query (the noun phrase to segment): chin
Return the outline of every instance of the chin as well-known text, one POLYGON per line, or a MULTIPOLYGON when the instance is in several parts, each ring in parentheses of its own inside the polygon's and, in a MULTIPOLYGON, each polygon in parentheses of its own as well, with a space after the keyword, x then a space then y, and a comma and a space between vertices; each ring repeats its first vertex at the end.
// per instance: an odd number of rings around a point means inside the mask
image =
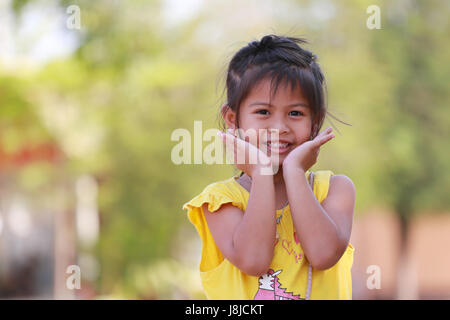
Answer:
POLYGON ((280 167, 282 167, 284 159, 287 157, 285 156, 279 156, 278 160, 277 160, 273 158, 272 159, 272 164, 277 165, 280 167))

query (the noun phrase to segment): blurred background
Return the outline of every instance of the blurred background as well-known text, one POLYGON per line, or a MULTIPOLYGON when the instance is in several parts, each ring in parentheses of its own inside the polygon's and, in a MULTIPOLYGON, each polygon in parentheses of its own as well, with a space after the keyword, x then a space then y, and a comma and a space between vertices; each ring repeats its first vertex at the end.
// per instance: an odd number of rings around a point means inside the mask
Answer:
POLYGON ((324 126, 333 124, 339 132, 333 142, 322 149, 318 162, 311 170, 328 170, 351 177, 358 191, 351 242, 355 248, 353 275, 353 299, 450 299, 450 150, 449 146, 450 4, 446 0, 350 1, 306 1, 132 0, 128 1, 0 0, 0 299, 204 299, 198 270, 201 248, 199 237, 181 207, 210 183, 227 178, 236 172, 231 165, 173 164, 170 153, 177 142, 171 141, 171 133, 179 127, 193 133, 194 121, 202 121, 203 130, 219 127, 219 109, 226 97, 223 92, 227 63, 239 48, 270 33, 308 38, 310 44, 306 47, 316 53, 327 80, 329 111, 349 127, 329 117, 324 126), (375 13, 371 5, 379 7, 380 28, 372 28, 375 13))

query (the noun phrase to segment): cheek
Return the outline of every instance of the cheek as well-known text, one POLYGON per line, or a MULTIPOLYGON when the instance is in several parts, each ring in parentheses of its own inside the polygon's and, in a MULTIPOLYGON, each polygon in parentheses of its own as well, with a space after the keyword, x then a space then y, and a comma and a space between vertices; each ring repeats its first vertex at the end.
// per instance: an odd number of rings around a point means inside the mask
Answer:
POLYGON ((304 127, 304 131, 303 135, 307 137, 308 141, 309 140, 314 129, 313 126, 312 120, 313 119, 309 118, 309 121, 307 121, 304 127))
POLYGON ((297 140, 302 143, 307 141, 310 140, 311 132, 311 127, 309 124, 304 126, 301 128, 302 129, 297 131, 297 140))
POLYGON ((298 130, 296 130, 295 139, 295 146, 298 146, 308 141, 310 141, 311 133, 311 129, 306 127, 298 130))
POLYGON ((239 134, 238 137, 243 140, 259 148, 260 148, 260 140, 263 141, 264 141, 263 137, 259 138, 258 134, 258 130, 252 128, 252 129, 245 128, 241 127, 239 131, 238 130, 239 134))

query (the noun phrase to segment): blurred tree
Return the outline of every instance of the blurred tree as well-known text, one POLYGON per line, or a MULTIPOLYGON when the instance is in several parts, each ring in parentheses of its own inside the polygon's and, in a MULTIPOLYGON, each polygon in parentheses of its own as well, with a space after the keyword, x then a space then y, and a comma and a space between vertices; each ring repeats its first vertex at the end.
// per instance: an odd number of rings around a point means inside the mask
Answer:
POLYGON ((398 3, 385 3, 385 11, 387 16, 384 20, 383 32, 374 33, 372 39, 372 47, 386 76, 394 79, 394 104, 390 106, 383 123, 380 140, 385 143, 376 180, 380 194, 389 199, 389 203, 400 218, 401 226, 402 252, 407 253, 408 226, 412 215, 433 211, 447 211, 450 207, 448 192, 450 188, 450 151, 447 145, 450 134, 450 115, 447 109, 450 102, 450 90, 448 82, 450 67, 446 62, 450 46, 448 38, 450 27, 448 20, 450 8, 445 1, 403 1, 403 7, 398 3))
MULTIPOLYGON (((208 59, 201 58, 204 53, 189 44, 189 35, 195 29, 196 19, 190 22, 176 34, 170 30, 165 30, 160 1, 111 2, 112 1, 59 1, 60 6, 77 5, 81 8, 81 30, 65 30, 69 33, 77 33, 80 40, 80 48, 67 59, 53 61, 30 79, 24 94, 35 98, 31 107, 44 121, 46 127, 69 157, 72 177, 86 173, 96 176, 100 183, 99 197, 101 216, 101 234, 96 253, 100 260, 101 271, 97 289, 103 293, 111 293, 120 288, 127 297, 136 297, 135 270, 169 256, 181 221, 185 218, 181 213, 181 200, 191 196, 183 181, 192 181, 195 174, 188 171, 185 166, 175 166, 170 159, 172 144, 170 137, 173 130, 180 127, 192 128, 192 120, 184 114, 200 114, 214 93, 211 85, 198 86, 199 83, 208 84, 211 77, 208 59)), ((14 5, 19 15, 28 1, 22 1, 14 5)))

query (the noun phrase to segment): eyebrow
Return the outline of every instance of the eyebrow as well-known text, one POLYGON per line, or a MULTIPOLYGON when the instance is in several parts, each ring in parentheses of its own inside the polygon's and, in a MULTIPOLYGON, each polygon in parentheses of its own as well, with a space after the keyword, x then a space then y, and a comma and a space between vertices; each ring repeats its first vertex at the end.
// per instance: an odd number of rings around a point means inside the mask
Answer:
MULTIPOLYGON (((265 102, 254 102, 249 105, 249 106, 258 105, 265 105, 269 107, 273 107, 274 106, 270 104, 265 102)), ((299 106, 308 107, 308 105, 304 103, 296 103, 288 105, 285 107, 292 107, 299 106)))

